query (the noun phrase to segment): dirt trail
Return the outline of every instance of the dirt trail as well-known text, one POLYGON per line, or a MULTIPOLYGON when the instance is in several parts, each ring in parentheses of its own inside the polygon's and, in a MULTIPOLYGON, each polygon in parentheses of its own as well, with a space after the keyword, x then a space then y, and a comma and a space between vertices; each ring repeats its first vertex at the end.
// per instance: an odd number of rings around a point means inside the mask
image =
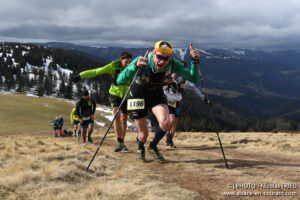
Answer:
MULTIPOLYGON (((135 160, 136 152, 136 144, 132 139, 126 143, 130 150, 127 152, 116 153, 120 160, 115 168, 120 169, 131 168, 128 166, 137 165, 139 171, 148 174, 157 180, 162 181, 167 184, 172 183, 178 184, 180 187, 197 192, 195 199, 251 199, 255 198, 264 199, 295 199, 299 198, 300 162, 300 158, 296 156, 280 155, 273 155, 269 153, 259 152, 255 152, 247 150, 239 150, 235 145, 224 145, 225 154, 230 168, 226 169, 219 145, 205 146, 207 145, 185 145, 179 144, 176 149, 166 147, 161 144, 159 146, 161 152, 168 161, 164 164, 155 164, 150 154, 146 153, 147 163, 140 163, 136 164, 135 160), (243 196, 227 197, 221 192, 240 192, 249 193, 243 196), (276 192, 298 192, 297 196, 274 196, 276 192), (297 188, 282 188, 285 183, 298 184, 297 188), (272 192, 272 194, 263 194, 259 196, 253 196, 255 192, 272 192), (264 188, 264 187, 280 186, 281 188, 264 188), (233 188, 234 186, 239 188, 233 188)), ((101 148, 113 150, 114 141, 109 137, 101 148)), ((124 176, 130 176, 131 172, 127 172, 124 176)))

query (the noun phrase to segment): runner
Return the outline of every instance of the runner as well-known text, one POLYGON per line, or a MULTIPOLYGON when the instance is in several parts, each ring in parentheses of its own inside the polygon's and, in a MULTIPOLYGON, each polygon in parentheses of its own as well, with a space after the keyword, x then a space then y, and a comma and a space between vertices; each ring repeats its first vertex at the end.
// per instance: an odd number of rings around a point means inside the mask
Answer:
POLYGON ((83 90, 83 95, 81 99, 76 103, 76 112, 78 115, 80 120, 81 130, 83 141, 85 144, 86 140, 86 134, 88 128, 88 141, 91 143, 93 143, 93 141, 91 137, 93 131, 94 121, 94 114, 96 110, 96 104, 94 100, 89 95, 89 93, 86 89, 84 92, 83 90))
POLYGON ((58 122, 58 118, 57 115, 55 119, 51 121, 51 125, 53 128, 54 137, 57 138, 58 136, 59 125, 58 122))
POLYGON ((72 110, 71 114, 70 115, 71 124, 73 125, 74 129, 74 137, 78 137, 76 138, 80 139, 81 133, 80 128, 79 124, 80 126, 80 119, 77 113, 76 112, 76 108, 75 106, 72 110))
MULTIPOLYGON (((125 94, 128 89, 130 82, 125 83, 121 85, 117 85, 116 82, 118 75, 129 65, 132 60, 132 56, 130 52, 125 51, 121 53, 120 59, 115 60, 105 66, 95 69, 85 71, 76 76, 74 76, 73 81, 76 82, 82 79, 90 78, 104 74, 110 74, 113 78, 114 81, 111 85, 109 92, 110 95, 109 98, 114 115, 115 115, 123 98, 125 94)), ((114 152, 118 152, 123 150, 126 151, 128 150, 126 146, 124 141, 126 133, 127 125, 127 106, 126 102, 121 106, 121 111, 115 119, 114 123, 113 123, 116 134, 117 140, 117 144, 114 152)))
MULTIPOLYGON (((172 80, 168 85, 164 86, 164 94, 166 95, 168 102, 169 113, 170 123, 171 124, 170 128, 166 134, 165 138, 165 142, 166 146, 170 146, 171 147, 176 148, 176 146, 173 141, 173 139, 175 135, 178 118, 180 110, 180 102, 182 99, 182 95, 185 89, 187 89, 191 90, 198 96, 208 104, 210 104, 210 102, 206 99, 204 94, 192 83, 187 80, 183 80, 185 79, 175 73, 173 74, 172 75, 172 80)), ((184 65, 185 68, 187 66, 186 62, 182 60, 179 61, 184 65)))
POLYGON ((139 57, 133 60, 125 70, 121 72, 117 79, 117 84, 121 85, 131 80, 134 76, 139 68, 141 68, 136 81, 132 84, 130 97, 127 102, 128 106, 127 109, 132 111, 132 115, 135 120, 136 125, 138 129, 138 137, 136 138, 138 146, 137 155, 137 161, 144 162, 146 161, 144 144, 148 137, 148 131, 146 118, 148 111, 152 111, 156 118, 159 124, 155 132, 155 135, 149 146, 149 150, 155 161, 162 164, 165 160, 157 148, 157 145, 164 136, 167 130, 169 130, 170 125, 169 112, 163 90, 163 84, 167 81, 171 79, 171 73, 177 73, 183 76, 184 78, 193 82, 197 82, 199 78, 196 61, 200 56, 199 52, 195 50, 190 51, 194 63, 192 63, 190 71, 183 66, 180 62, 172 57, 173 52, 171 44, 166 41, 160 41, 155 44, 154 50, 147 58, 143 57, 139 57))

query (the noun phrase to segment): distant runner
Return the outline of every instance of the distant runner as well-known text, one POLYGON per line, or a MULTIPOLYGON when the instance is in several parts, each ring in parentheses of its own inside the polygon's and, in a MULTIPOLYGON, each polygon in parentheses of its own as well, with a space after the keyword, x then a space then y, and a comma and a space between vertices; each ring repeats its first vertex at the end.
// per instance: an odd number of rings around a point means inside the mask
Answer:
MULTIPOLYGON (((132 60, 132 56, 130 52, 126 51, 121 53, 120 59, 115 60, 105 66, 95 69, 85 71, 80 73, 80 74, 73 77, 73 81, 76 82, 82 79, 90 78, 104 74, 110 74, 113 78, 113 82, 110 87, 109 94, 110 94, 109 99, 114 115, 116 113, 123 98, 125 94, 128 89, 130 83, 129 81, 121 85, 117 85, 116 82, 118 75, 129 65, 132 60)), ((127 105, 125 101, 121 108, 121 112, 116 117, 114 123, 113 123, 117 138, 117 144, 114 152, 124 151, 128 150, 126 146, 124 141, 126 133, 127 125, 127 105)))
POLYGON ((64 120, 62 115, 59 115, 58 122, 59 129, 62 130, 64 124, 64 120))
POLYGON ((96 104, 94 100, 89 96, 89 92, 86 90, 84 92, 83 90, 83 95, 80 99, 76 104, 76 112, 78 115, 80 120, 81 130, 83 141, 85 144, 86 140, 86 133, 88 130, 88 141, 91 143, 93 143, 93 141, 91 137, 93 131, 94 121, 94 114, 96 110, 96 104))
POLYGON ((77 113, 76 112, 76 108, 75 106, 72 110, 71 114, 70 115, 71 124, 73 125, 74 129, 74 137, 77 137, 79 140, 81 136, 80 125, 80 119, 77 113))
MULTIPOLYGON (((167 97, 168 103, 170 122, 171 125, 170 128, 166 134, 165 141, 166 146, 170 146, 171 147, 176 148, 176 146, 173 141, 173 139, 175 135, 178 118, 180 110, 180 102, 182 99, 182 95, 185 89, 188 89, 193 91, 194 93, 205 101, 205 103, 210 104, 209 100, 206 99, 204 94, 202 94, 200 90, 192 83, 186 80, 182 77, 175 73, 173 74, 172 75, 172 81, 167 84, 164 88, 164 93, 167 97)), ((181 60, 179 61, 186 67, 187 65, 185 61, 181 60)))
MULTIPOLYGON (((169 112, 166 99, 163 92, 163 86, 166 82, 170 81, 172 73, 177 73, 183 76, 185 79, 190 80, 195 83, 199 80, 199 76, 196 63, 192 63, 191 70, 186 69, 178 60, 172 58, 173 50, 171 44, 166 41, 160 41, 155 44, 154 49, 147 59, 144 57, 139 57, 133 60, 125 70, 121 72, 117 79, 117 84, 121 85, 131 80, 134 76, 138 68, 141 68, 136 81, 132 85, 130 97, 127 102, 127 109, 132 111, 132 115, 135 121, 138 131, 138 137, 136 138, 138 146, 137 155, 137 161, 144 162, 146 161, 144 144, 148 137, 148 131, 146 118, 148 111, 152 111, 156 118, 159 124, 155 132, 155 135, 149 146, 149 151, 154 158, 155 161, 162 164, 165 160, 157 148, 157 145, 164 136, 167 130, 169 130, 170 125, 169 112)), ((190 50, 191 56, 195 59, 199 59, 200 55, 197 50, 190 50)))
POLYGON ((51 121, 51 125, 53 128, 54 137, 57 138, 58 136, 59 126, 58 122, 58 118, 57 115, 55 119, 51 121))

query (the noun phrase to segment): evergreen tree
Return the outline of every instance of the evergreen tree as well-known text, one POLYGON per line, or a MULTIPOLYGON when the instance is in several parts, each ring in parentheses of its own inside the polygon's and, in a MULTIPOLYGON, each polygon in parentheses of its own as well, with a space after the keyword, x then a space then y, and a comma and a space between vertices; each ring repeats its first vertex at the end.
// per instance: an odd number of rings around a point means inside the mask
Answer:
POLYGON ((62 79, 60 84, 59 87, 59 96, 62 97, 64 96, 65 90, 65 83, 64 79, 62 79))
POLYGON ((72 81, 68 81, 67 87, 65 89, 64 98, 68 99, 72 99, 72 92, 73 94, 72 89, 72 81))
POLYGON ((82 86, 83 85, 79 82, 77 82, 76 85, 77 90, 76 95, 77 98, 81 98, 83 89, 82 86))
POLYGON ((20 63, 21 60, 23 56, 22 55, 22 49, 20 48, 14 48, 13 51, 13 55, 12 56, 14 59, 16 63, 20 63))
POLYGON ((29 87, 29 88, 33 88, 34 85, 36 85, 36 82, 34 78, 30 78, 29 87))
POLYGON ((43 66, 43 60, 42 53, 43 53, 40 49, 36 47, 32 47, 28 54, 27 56, 26 54, 27 62, 30 64, 34 66, 43 66))
POLYGON ((7 56, 5 49, 4 49, 2 54, 2 58, 8 57, 7 56))
POLYGON ((23 76, 20 69, 19 69, 16 75, 16 80, 18 85, 17 90, 17 92, 24 92, 26 83, 25 84, 25 80, 26 76, 23 76))
POLYGON ((17 81, 18 85, 22 77, 21 70, 21 69, 18 64, 17 67, 15 69, 16 79, 16 83, 17 81))
POLYGON ((30 78, 29 80, 28 73, 24 70, 23 69, 22 76, 24 83, 24 91, 29 91, 30 87, 29 88, 30 82, 30 78))
POLYGON ((8 66, 12 66, 13 62, 11 57, 9 55, 6 60, 6 62, 8 66))
POLYGON ((46 95, 50 96, 51 95, 53 94, 54 85, 53 80, 52 70, 49 69, 45 80, 45 85, 44 83, 45 87, 46 95))
POLYGON ((49 96, 53 94, 53 88, 48 76, 46 76, 44 84, 44 90, 47 96, 49 96))
POLYGON ((38 84, 37 89, 36 91, 38 96, 43 96, 44 92, 44 90, 43 85, 39 85, 38 84))
POLYGON ((2 75, 0 73, 0 88, 1 88, 3 84, 2 75))
POLYGON ((5 76, 5 80, 6 90, 8 91, 14 88, 15 86, 15 81, 14 77, 12 73, 12 71, 9 67, 8 69, 10 69, 6 72, 5 76))
POLYGON ((22 56, 19 61, 19 65, 21 69, 22 67, 24 69, 25 68, 27 63, 26 62, 25 58, 22 56))
POLYGON ((38 72, 38 84, 43 85, 44 81, 44 70, 42 69, 41 68, 38 72))
POLYGON ((49 65, 49 69, 56 70, 57 70, 57 66, 55 62, 50 62, 49 65))
POLYGON ((40 69, 38 72, 38 79, 37 83, 36 92, 38 96, 43 96, 44 92, 44 70, 40 69))

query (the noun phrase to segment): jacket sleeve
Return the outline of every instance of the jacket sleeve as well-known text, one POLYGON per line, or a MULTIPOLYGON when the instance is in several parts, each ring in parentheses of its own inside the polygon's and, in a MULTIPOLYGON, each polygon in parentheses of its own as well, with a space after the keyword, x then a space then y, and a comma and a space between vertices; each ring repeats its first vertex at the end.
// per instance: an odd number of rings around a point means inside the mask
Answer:
POLYGON ((190 90, 192 91, 203 100, 204 100, 205 96, 194 84, 188 81, 186 81, 185 84, 185 88, 190 90))
POLYGON ((104 66, 96 69, 87 70, 82 72, 79 74, 81 79, 85 79, 94 77, 98 76, 102 74, 109 74, 113 75, 113 72, 112 63, 109 64, 104 66))
POLYGON ((126 83, 131 80, 134 76, 136 72, 135 65, 140 57, 135 58, 122 72, 121 72, 118 77, 116 82, 118 86, 119 85, 122 85, 126 83))
POLYGON ((182 65, 178 60, 174 59, 173 58, 174 66, 173 72, 176 73, 180 74, 183 78, 192 82, 193 83, 197 83, 199 80, 199 73, 197 68, 197 64, 191 63, 191 69, 189 70, 182 65))
POLYGON ((70 119, 72 125, 74 119, 73 118, 74 113, 76 112, 76 108, 73 108, 71 114, 70 115, 70 119))

